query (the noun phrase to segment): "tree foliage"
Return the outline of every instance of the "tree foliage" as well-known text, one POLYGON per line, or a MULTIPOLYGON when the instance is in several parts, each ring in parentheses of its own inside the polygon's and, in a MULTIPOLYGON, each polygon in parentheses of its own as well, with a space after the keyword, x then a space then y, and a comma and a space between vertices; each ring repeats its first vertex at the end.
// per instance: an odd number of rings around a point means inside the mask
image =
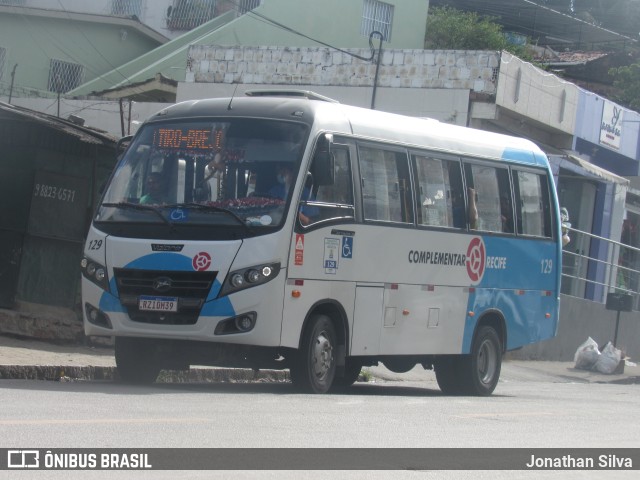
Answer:
POLYGON ((467 12, 448 7, 435 7, 429 9, 426 28, 425 49, 476 50, 506 50, 523 59, 529 60, 530 56, 523 46, 510 44, 507 40, 502 27, 494 17, 481 15, 476 12, 467 12))
POLYGON ((615 96, 615 100, 621 104, 639 112, 640 110, 640 64, 635 63, 628 66, 624 66, 610 69, 608 73, 614 77, 614 86, 618 92, 615 96))
POLYGON ((491 17, 482 16, 475 12, 465 12, 448 7, 429 8, 425 41, 425 48, 432 49, 488 50, 502 50, 507 44, 500 25, 493 21, 491 17))

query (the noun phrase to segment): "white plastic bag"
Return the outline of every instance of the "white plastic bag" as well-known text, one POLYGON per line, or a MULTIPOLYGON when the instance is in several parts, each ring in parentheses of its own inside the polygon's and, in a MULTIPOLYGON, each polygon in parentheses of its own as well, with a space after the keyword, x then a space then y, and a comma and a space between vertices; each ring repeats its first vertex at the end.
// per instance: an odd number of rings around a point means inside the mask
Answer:
POLYGON ((594 370, 604 374, 611 374, 615 371, 619 364, 621 360, 622 352, 614 346, 609 341, 604 348, 596 363, 595 362, 594 370))
POLYGON ((575 368, 580 369, 591 370, 596 364, 601 354, 599 352, 597 343, 590 337, 583 343, 579 346, 574 356, 575 368))

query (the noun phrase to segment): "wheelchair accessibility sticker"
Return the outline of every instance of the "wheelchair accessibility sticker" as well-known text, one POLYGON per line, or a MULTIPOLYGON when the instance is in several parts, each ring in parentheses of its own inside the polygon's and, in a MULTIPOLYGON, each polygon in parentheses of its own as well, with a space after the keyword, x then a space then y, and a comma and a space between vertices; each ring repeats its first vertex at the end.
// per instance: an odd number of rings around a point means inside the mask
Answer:
POLYGON ((340 239, 334 238, 324 238, 324 261, 323 263, 326 274, 336 274, 339 264, 339 253, 341 246, 340 239))
POLYGON ((342 258, 347 258, 351 259, 353 255, 353 237, 346 237, 346 236, 342 238, 342 252, 341 254, 342 258))

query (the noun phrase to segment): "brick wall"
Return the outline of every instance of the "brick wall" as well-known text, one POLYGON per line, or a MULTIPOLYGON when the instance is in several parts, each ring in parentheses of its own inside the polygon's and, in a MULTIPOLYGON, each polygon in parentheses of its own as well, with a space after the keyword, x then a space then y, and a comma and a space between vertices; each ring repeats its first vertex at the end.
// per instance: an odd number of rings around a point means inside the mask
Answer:
MULTIPOLYGON (((349 54, 322 47, 226 47, 202 45, 190 46, 186 82, 200 83, 286 85, 290 86, 305 85, 365 87, 373 85, 376 68, 375 62, 356 58, 349 54)), ((501 53, 488 51, 414 50, 383 50, 378 79, 378 87, 463 89, 486 94, 495 94, 501 53)), ((371 51, 366 49, 348 49, 349 53, 365 58, 371 58, 371 51)))

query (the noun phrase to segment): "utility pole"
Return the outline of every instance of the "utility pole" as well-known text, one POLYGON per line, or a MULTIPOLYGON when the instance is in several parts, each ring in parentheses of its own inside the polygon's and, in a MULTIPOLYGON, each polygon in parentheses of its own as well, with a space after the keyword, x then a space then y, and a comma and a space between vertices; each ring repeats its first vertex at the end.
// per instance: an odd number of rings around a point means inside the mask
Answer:
POLYGON ((11 76, 11 80, 10 87, 8 103, 11 104, 13 88, 14 84, 15 74, 18 64, 15 64, 12 70, 11 76))
POLYGON ((379 45, 377 54, 377 58, 373 89, 371 103, 371 109, 375 109, 375 103, 377 88, 379 70, 381 59, 382 45, 384 38, 383 33, 375 31, 370 34, 370 44, 373 49, 371 41, 373 36, 376 35, 379 37, 379 45))

